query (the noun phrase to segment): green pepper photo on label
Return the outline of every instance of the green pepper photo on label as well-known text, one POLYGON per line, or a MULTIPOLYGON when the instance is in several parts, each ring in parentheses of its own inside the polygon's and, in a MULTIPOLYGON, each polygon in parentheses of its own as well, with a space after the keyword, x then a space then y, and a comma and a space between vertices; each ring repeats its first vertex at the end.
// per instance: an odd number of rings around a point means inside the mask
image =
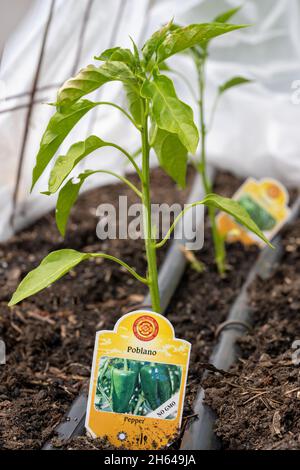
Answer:
MULTIPOLYGON (((118 413, 122 413, 143 416, 147 416, 162 407, 170 401, 176 403, 173 398, 177 396, 180 390, 182 373, 181 367, 173 364, 164 364, 144 361, 140 361, 118 358, 103 357, 100 361, 95 401, 94 403, 96 410, 118 413)), ((178 410, 176 405, 175 409, 164 418, 171 419, 175 417, 178 410)))

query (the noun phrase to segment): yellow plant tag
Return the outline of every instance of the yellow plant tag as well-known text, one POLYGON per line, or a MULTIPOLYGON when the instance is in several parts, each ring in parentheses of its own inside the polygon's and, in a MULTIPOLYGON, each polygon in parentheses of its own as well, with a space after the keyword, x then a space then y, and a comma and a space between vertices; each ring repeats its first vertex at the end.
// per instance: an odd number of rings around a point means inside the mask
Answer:
MULTIPOLYGON (((285 187, 277 181, 271 178, 266 178, 258 180, 249 177, 234 195, 233 199, 239 202, 246 210, 257 225, 263 232, 267 239, 270 240, 276 235, 290 215, 290 210, 288 206, 289 196, 285 187)), ((225 237, 228 242, 232 242, 239 241, 246 245, 256 244, 260 246, 264 246, 264 242, 254 234, 239 224, 229 215, 222 212, 217 217, 217 224, 219 232, 225 237)))
POLYGON ((175 338, 173 328, 170 322, 160 314, 141 310, 124 315, 116 324, 113 331, 99 331, 96 335, 86 420, 86 429, 94 437, 106 437, 112 445, 129 449, 158 449, 170 444, 180 429, 191 345, 187 341, 175 338))

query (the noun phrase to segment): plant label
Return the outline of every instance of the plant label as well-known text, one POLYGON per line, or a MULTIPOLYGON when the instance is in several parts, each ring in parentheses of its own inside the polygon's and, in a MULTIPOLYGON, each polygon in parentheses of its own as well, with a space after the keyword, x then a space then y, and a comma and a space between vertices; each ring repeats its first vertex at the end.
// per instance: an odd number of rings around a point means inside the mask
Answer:
MULTIPOLYGON (((285 187, 277 181, 271 178, 266 178, 259 180, 248 178, 234 195, 233 199, 239 202, 246 210, 256 224, 264 234, 269 241, 277 234, 288 218, 290 214, 290 210, 288 206, 289 196, 285 187)), ((217 217, 217 225, 220 233, 225 237, 228 242, 240 241, 245 245, 256 244, 260 246, 264 246, 264 242, 255 235, 240 225, 227 214, 221 212, 217 217)))
POLYGON ((180 429, 191 345, 187 341, 175 338, 173 326, 166 318, 159 314, 147 311, 135 311, 125 315, 117 322, 113 331, 98 331, 96 336, 86 421, 86 429, 94 437, 107 438, 112 445, 129 449, 156 449, 164 447, 171 443, 180 429))

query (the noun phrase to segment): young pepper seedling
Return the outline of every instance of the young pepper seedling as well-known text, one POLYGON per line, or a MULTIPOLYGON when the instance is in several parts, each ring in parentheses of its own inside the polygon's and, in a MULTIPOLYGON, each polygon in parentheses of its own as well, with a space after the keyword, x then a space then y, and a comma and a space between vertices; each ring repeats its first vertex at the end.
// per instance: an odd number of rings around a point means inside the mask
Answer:
POLYGON ((152 35, 140 52, 134 42, 132 50, 118 47, 106 50, 96 59, 103 62, 100 66, 90 65, 80 71, 78 75, 68 80, 58 92, 55 114, 51 118, 42 139, 33 172, 32 189, 51 161, 68 134, 85 115, 97 106, 112 106, 122 113, 139 134, 142 151, 142 163, 140 169, 131 153, 116 143, 106 141, 94 135, 72 145, 66 154, 57 158, 50 175, 48 189, 45 193, 49 195, 59 191, 56 210, 56 220, 59 231, 64 236, 70 212, 86 179, 93 174, 107 173, 117 178, 134 191, 142 203, 143 211, 145 248, 147 261, 147 275, 138 274, 133 267, 112 255, 105 253, 84 253, 71 249, 64 249, 52 252, 44 258, 40 265, 26 276, 15 291, 9 304, 11 306, 49 286, 83 261, 99 257, 113 261, 122 266, 138 280, 149 287, 153 310, 160 313, 160 300, 157 269, 156 253, 166 242, 180 219, 188 209, 200 204, 225 211, 268 243, 263 234, 245 211, 238 203, 214 194, 208 194, 203 200, 195 202, 185 209, 175 220, 163 241, 157 242, 152 221, 150 191, 150 168, 149 164, 150 148, 154 149, 161 167, 181 186, 185 185, 188 152, 195 154, 198 143, 198 130, 194 122, 192 109, 178 98, 172 80, 160 72, 159 66, 169 57, 195 46, 206 44, 207 40, 237 27, 224 24, 194 24, 173 30, 171 21, 152 35), (126 178, 112 171, 99 169, 84 171, 75 179, 66 180, 74 168, 87 156, 101 147, 112 147, 123 154, 130 163, 139 178, 139 188, 126 178), (83 98, 87 95, 111 81, 120 81, 124 86, 128 103, 128 109, 107 101, 94 102, 83 98))

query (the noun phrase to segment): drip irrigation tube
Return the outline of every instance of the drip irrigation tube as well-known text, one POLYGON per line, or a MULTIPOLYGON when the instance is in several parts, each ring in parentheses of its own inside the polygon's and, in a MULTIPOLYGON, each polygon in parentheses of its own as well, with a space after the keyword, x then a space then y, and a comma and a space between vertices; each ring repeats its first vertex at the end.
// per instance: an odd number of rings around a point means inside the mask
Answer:
MULTIPOLYGON (((184 246, 191 241, 183 238, 173 240, 159 271, 159 280, 161 304, 162 313, 165 313, 171 299, 180 281, 185 269, 187 261, 182 250, 183 245, 184 246)), ((71 438, 77 436, 82 435, 84 431, 86 410, 87 406, 87 397, 86 393, 82 393, 76 398, 62 422, 55 428, 55 433, 57 437, 66 442, 71 438)), ((196 206, 192 210, 188 211, 184 218, 184 234, 199 233, 203 230, 203 220, 200 216, 203 210, 202 206, 196 206), (195 219, 199 222, 197 227, 194 227, 195 219)), ((195 178, 191 192, 187 202, 189 204, 203 198, 204 194, 200 176, 197 174, 195 178)), ((208 175, 211 181, 213 180, 215 171, 212 167, 208 167, 208 175)), ((54 450, 50 440, 43 446, 42 450, 54 450)), ((152 305, 149 293, 144 300, 144 305, 152 305)))
MULTIPOLYGON (((248 289, 254 279, 258 276, 263 279, 268 279, 272 274, 276 266, 280 261, 284 253, 280 234, 272 241, 276 249, 265 248, 260 254, 256 262, 250 271, 248 277, 235 301, 231 307, 227 321, 221 327, 218 343, 214 349, 209 362, 217 368, 227 371, 237 358, 239 353, 236 343, 237 339, 244 334, 251 322, 251 310, 249 304, 248 293, 248 289)), ((216 418, 215 413, 204 402, 204 390, 200 389, 194 405, 194 412, 199 416, 185 432, 183 438, 181 448, 183 450, 215 450, 220 449, 221 445, 214 433, 214 425, 216 418)), ((298 215, 300 210, 300 198, 299 196, 292 208, 292 212, 287 224, 292 223, 298 215)), ((202 378, 205 378, 209 373, 207 370, 202 378)))

